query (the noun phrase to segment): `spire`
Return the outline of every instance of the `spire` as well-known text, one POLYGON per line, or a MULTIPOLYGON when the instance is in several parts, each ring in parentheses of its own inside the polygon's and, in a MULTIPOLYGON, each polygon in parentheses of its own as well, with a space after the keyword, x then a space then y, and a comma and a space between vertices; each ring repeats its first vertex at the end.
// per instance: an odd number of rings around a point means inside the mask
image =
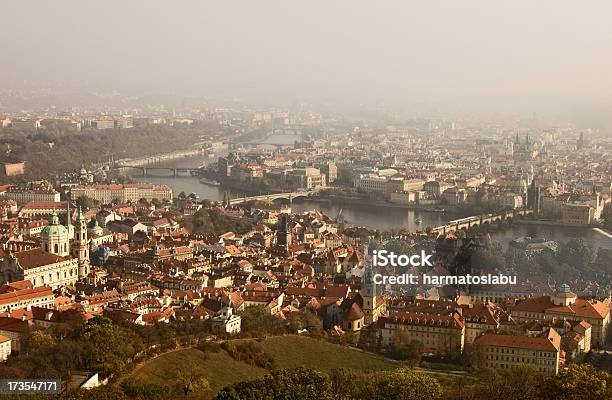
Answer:
POLYGON ((68 201, 67 204, 67 222, 66 226, 69 227, 72 225, 71 220, 70 205, 70 201, 68 201))
POLYGON ((84 215, 80 206, 79 205, 77 217, 77 222, 80 224, 86 224, 86 219, 84 215))

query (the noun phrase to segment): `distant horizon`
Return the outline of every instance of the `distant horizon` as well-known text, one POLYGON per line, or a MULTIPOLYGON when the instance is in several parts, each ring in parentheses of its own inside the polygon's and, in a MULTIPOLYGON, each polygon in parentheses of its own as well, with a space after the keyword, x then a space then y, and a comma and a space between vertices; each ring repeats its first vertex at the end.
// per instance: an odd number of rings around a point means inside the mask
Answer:
MULTIPOLYGON (((277 1, 263 3, 195 1, 181 2, 181 6, 161 1, 109 1, 99 4, 68 0, 49 3, 12 2, 4 6, 0 37, 5 62, 0 64, 0 84, 4 88, 54 87, 56 91, 98 92, 164 98, 242 99, 253 104, 285 106, 301 103, 324 105, 343 110, 384 109, 390 113, 422 113, 427 114, 527 116, 535 114, 541 118, 612 130, 612 33, 607 16, 612 15, 612 2, 582 4, 521 0, 502 5, 480 0, 451 4, 432 2, 392 2, 381 4, 358 1, 313 2, 293 4, 277 1)), ((0 108, 11 106, 2 100, 0 88, 0 108)))

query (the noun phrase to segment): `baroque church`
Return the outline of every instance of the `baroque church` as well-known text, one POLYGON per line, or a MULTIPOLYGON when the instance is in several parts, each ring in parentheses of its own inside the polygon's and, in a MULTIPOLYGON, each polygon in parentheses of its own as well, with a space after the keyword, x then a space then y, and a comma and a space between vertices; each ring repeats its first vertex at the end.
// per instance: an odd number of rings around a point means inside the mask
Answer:
POLYGON ((7 253, 0 264, 0 284, 8 283, 23 280, 30 280, 34 287, 46 285, 54 289, 64 286, 74 287, 76 281, 88 275, 90 267, 89 260, 89 250, 87 222, 83 214, 79 208, 75 227, 71 224, 69 211, 67 226, 61 225, 57 213, 53 214, 51 223, 44 228, 41 233, 41 247, 23 251, 7 253))

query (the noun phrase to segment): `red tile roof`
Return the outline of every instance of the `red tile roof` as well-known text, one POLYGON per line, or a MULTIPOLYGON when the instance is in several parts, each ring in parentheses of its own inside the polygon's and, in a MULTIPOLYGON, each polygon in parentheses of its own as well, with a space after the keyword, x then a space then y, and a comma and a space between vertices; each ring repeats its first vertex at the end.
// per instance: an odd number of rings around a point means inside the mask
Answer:
POLYGON ((548 337, 534 337, 518 336, 495 334, 485 334, 480 336, 475 340, 475 344, 484 346, 507 347, 514 348, 551 351, 549 350, 559 351, 560 347, 560 336, 552 328, 547 336, 548 337))
POLYGON ((49 253, 45 251, 40 248, 31 249, 19 252, 13 253, 16 257, 21 267, 27 270, 28 269, 56 263, 68 260, 70 257, 64 257, 49 253))
POLYGON ((5 293, 0 294, 0 305, 13 303, 18 301, 25 300, 47 296, 54 296, 51 288, 47 286, 40 286, 40 287, 17 290, 11 292, 5 293))

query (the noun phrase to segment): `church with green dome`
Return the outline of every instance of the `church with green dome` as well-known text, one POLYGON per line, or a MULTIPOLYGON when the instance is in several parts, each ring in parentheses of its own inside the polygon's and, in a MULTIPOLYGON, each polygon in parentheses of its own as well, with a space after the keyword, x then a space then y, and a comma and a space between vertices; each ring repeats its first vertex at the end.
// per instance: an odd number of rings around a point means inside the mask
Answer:
POLYGON ((0 284, 8 283, 23 280, 30 280, 35 287, 45 285, 55 289, 66 286, 73 287, 78 280, 86 277, 90 270, 89 255, 88 230, 87 221, 80 208, 74 226, 72 223, 69 211, 66 225, 61 224, 57 213, 53 214, 50 224, 44 227, 40 236, 41 246, 37 248, 7 254, 0 265, 0 284))

